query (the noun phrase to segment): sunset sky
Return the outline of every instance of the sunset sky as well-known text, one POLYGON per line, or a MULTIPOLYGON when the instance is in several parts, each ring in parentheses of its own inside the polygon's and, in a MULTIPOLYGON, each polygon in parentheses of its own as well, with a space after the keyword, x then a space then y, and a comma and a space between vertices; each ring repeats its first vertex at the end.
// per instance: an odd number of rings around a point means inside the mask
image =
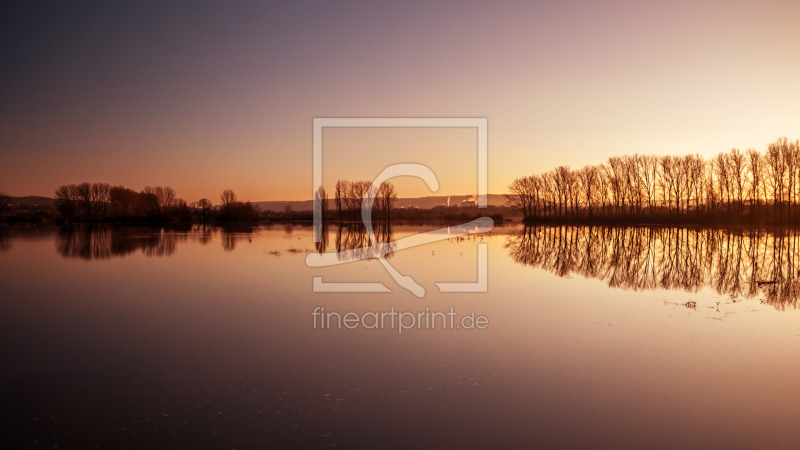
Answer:
MULTIPOLYGON (((231 188, 244 200, 302 200, 311 198, 313 117, 487 117, 489 125, 489 193, 502 193, 513 178, 566 165, 578 168, 627 153, 711 155, 734 148, 763 148, 778 137, 800 138, 800 1, 780 2, 691 1, 651 2, 422 2, 411 7, 408 2, 260 2, 227 4, 139 2, 114 4, 79 2, 3 4, 0 8, 0 190, 13 195, 51 195, 58 185, 86 181, 126 185, 137 190, 147 185, 171 185, 187 202, 206 197, 218 203, 221 190, 231 188)), ((331 186, 338 178, 371 180, 386 165, 399 162, 427 163, 437 172, 442 196, 475 194, 475 132, 468 130, 333 130, 325 134, 325 184, 331 186)), ((401 196, 424 196, 430 193, 422 182, 398 182, 401 196)))

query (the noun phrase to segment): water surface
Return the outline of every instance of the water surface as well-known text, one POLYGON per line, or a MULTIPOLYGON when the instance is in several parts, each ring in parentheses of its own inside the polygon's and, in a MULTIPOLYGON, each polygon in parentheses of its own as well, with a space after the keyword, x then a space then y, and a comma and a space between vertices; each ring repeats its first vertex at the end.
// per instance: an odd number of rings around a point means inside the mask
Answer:
MULTIPOLYGON (((305 265, 307 252, 355 250, 367 242, 359 229, 329 227, 323 244, 314 244, 310 226, 233 227, 89 227, 69 229, 22 226, 0 228, 0 445, 12 448, 159 448, 369 447, 398 448, 489 447, 796 448, 800 442, 798 288, 799 237, 794 230, 504 226, 484 235, 453 239, 396 252, 388 259, 393 266, 425 287, 426 297, 418 298, 398 286, 378 262, 365 260, 314 270, 305 265), (311 312, 318 307, 339 312, 454 310, 488 317, 486 329, 337 329, 314 329, 311 312), (434 282, 476 282, 478 243, 489 244, 489 292, 485 294, 440 294, 434 282), (329 282, 382 282, 394 293, 352 294, 312 293, 312 277, 329 282)), ((401 225, 382 232, 383 239, 397 239, 436 227, 401 225)))

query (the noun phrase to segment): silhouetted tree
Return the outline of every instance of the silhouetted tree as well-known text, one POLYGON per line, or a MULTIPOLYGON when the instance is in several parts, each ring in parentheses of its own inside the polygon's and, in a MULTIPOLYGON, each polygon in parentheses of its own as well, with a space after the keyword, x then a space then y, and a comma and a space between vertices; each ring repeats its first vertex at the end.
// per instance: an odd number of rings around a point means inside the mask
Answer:
POLYGON ((110 188, 109 197, 111 205, 111 215, 118 217, 130 217, 138 214, 140 194, 131 189, 120 186, 115 186, 110 188))
POLYGON ((341 220, 347 219, 351 221, 361 221, 361 209, 364 198, 368 195, 368 191, 371 185, 370 181, 363 181, 353 182, 341 180, 336 183, 335 200, 337 211, 341 220))
POLYGON ((328 198, 327 193, 324 187, 320 186, 317 190, 314 195, 313 211, 317 214, 319 214, 320 221, 324 222, 328 220, 328 198))
POLYGON ((173 201, 171 207, 169 207, 168 214, 173 220, 184 222, 188 222, 192 220, 193 216, 193 209, 189 206, 185 200, 178 198, 173 201))
POLYGON ((141 196, 148 215, 155 216, 159 216, 166 215, 171 207, 173 206, 176 198, 176 191, 170 187, 155 186, 157 187, 146 186, 143 190, 141 196))
POLYGON ((539 187, 534 181, 535 176, 523 177, 514 180, 508 189, 509 193, 503 194, 506 199, 506 204, 513 209, 520 212, 526 217, 534 215, 534 204, 536 195, 539 191, 539 187))
POLYGON ((78 192, 77 185, 72 184, 70 185, 61 185, 55 192, 55 203, 57 208, 64 218, 71 223, 73 223, 80 199, 78 192))
POLYGON ((204 224, 209 222, 211 212, 213 205, 211 201, 205 198, 203 198, 198 201, 193 203, 194 212, 197 219, 204 224))
POLYGON ((3 192, 0 192, 0 211, 2 211, 7 208, 8 209, 10 196, 3 192))
POLYGON ((159 186, 155 188, 155 189, 161 210, 165 211, 174 206, 176 199, 176 191, 172 188, 168 186, 164 187, 159 186))
POLYGON ((340 180, 336 182, 335 191, 335 207, 340 220, 343 218, 344 198, 344 181, 340 180))
POLYGON ((239 202, 235 193, 231 189, 226 189, 221 195, 222 205, 218 216, 218 220, 227 221, 254 221, 259 219, 259 210, 257 206, 249 202, 239 202))
POLYGON ((388 222, 391 221, 391 212, 397 197, 397 190, 391 182, 385 181, 387 182, 382 183, 378 191, 373 209, 377 211, 377 217, 381 220, 388 222))
POLYGON ((225 189, 221 195, 221 199, 223 207, 231 205, 238 201, 236 194, 230 189, 225 189))
POLYGON ((763 179, 763 165, 764 157, 756 150, 751 148, 747 150, 747 168, 749 176, 749 181, 750 191, 749 191, 751 210, 751 215, 753 212, 754 205, 756 218, 758 218, 759 205, 763 194, 764 196, 763 179))
POLYGON ((94 221, 105 219, 109 202, 110 186, 105 183, 83 183, 76 186, 76 189, 80 205, 88 216, 89 220, 94 221))
POLYGON ((140 205, 145 215, 156 216, 162 216, 161 203, 154 187, 146 186, 142 191, 140 195, 140 205))

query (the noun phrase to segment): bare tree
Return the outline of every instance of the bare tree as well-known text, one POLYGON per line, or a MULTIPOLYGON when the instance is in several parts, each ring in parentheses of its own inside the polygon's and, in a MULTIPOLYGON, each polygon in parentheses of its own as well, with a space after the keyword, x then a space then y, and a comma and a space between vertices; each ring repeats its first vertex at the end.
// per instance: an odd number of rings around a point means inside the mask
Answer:
POLYGON ((625 170, 621 158, 617 157, 610 157, 607 164, 602 166, 605 170, 611 192, 611 197, 617 214, 624 214, 625 204, 624 206, 625 174, 625 170))
POLYGON ((351 215, 353 221, 360 221, 361 215, 361 210, 364 199, 367 195, 372 183, 368 181, 360 181, 351 183, 352 190, 351 205, 352 210, 351 215))
POLYGON ((647 156, 641 156, 638 161, 638 171, 640 172, 645 196, 646 203, 649 213, 652 215, 656 200, 658 169, 658 158, 655 156, 649 155, 647 156))
POLYGON ((211 210, 213 205, 211 201, 205 198, 203 198, 197 201, 195 206, 196 210, 196 214, 199 220, 204 224, 208 222, 210 218, 211 210))
POLYGON ((533 215, 533 204, 538 186, 533 177, 526 176, 515 179, 508 188, 509 192, 504 195, 506 201, 506 205, 513 209, 522 213, 525 218, 533 215))
POLYGON ((343 203, 345 202, 344 198, 345 194, 345 181, 340 180, 336 182, 335 191, 335 206, 340 220, 342 220, 344 216, 343 215, 343 203))
POLYGON ((138 207, 139 199, 139 193, 136 192, 123 186, 115 186, 110 188, 109 196, 110 208, 109 214, 118 217, 128 217, 134 215, 138 207))
POLYGON ((317 190, 314 195, 314 205, 313 203, 314 212, 319 215, 320 220, 324 222, 328 219, 328 200, 327 193, 324 187, 320 186, 317 190))
POLYGON ((600 187, 599 179, 600 177, 598 168, 594 166, 586 166, 577 173, 578 179, 580 180, 581 194, 581 200, 588 213, 589 218, 593 218, 596 207, 596 202, 597 192, 600 187))
POLYGON ((64 219, 72 223, 74 220, 80 198, 76 184, 72 184, 70 185, 61 185, 55 192, 55 201, 57 209, 60 211, 64 219))
POLYGON ((10 196, 4 192, 0 192, 0 211, 4 210, 5 209, 9 206, 9 202, 10 196))
POLYGON ((759 207, 763 191, 763 165, 764 157, 755 149, 747 149, 747 169, 749 173, 750 181, 750 194, 751 214, 752 212, 754 203, 756 217, 758 217, 759 207))
POLYGON ((107 214, 109 202, 110 186, 108 183, 92 183, 92 205, 95 211, 94 215, 99 221, 105 218, 107 214))
POLYGON ((107 208, 109 201, 110 185, 103 183, 83 183, 76 186, 76 191, 78 196, 79 204, 81 205, 91 221, 95 221, 104 219, 106 214, 107 208))
POLYGON ((221 195, 221 199, 223 207, 228 207, 238 202, 238 199, 235 193, 230 189, 225 189, 221 195))
POLYGON ((145 214, 153 216, 160 216, 162 213, 160 201, 156 189, 150 186, 146 186, 140 193, 140 204, 139 206, 145 214))
POLYGON ((561 166, 556 168, 553 173, 553 177, 559 212, 560 216, 565 216, 568 211, 569 188, 568 186, 571 182, 571 169, 567 166, 561 166))
POLYGON ((678 171, 676 168, 676 161, 674 156, 664 156, 659 159, 660 167, 661 183, 660 183, 662 198, 662 205, 665 207, 669 216, 673 202, 677 203, 675 200, 675 192, 678 190, 677 185, 679 182, 678 171))
POLYGON ((397 190, 391 182, 385 181, 380 187, 377 194, 378 210, 378 214, 381 219, 387 222, 391 222, 391 212, 397 197, 397 190))
POLYGON ((744 200, 744 196, 746 189, 746 171, 745 156, 739 149, 732 149, 728 159, 733 188, 735 193, 735 198, 738 206, 740 218, 743 214, 744 200))
POLYGON ((705 162, 702 156, 697 154, 695 155, 687 155, 686 159, 687 169, 687 173, 690 183, 689 189, 694 191, 695 207, 695 214, 700 214, 701 205, 704 192, 704 174, 705 162))
POLYGON ((786 158, 784 158, 784 154, 787 149, 788 145, 786 138, 780 138, 774 143, 769 144, 765 155, 766 182, 772 193, 773 211, 776 220, 780 212, 782 218, 782 207, 786 177, 786 158))
POLYGON ((158 199, 160 208, 162 212, 166 212, 170 208, 172 207, 176 199, 176 191, 172 188, 168 186, 164 187, 159 186, 155 188, 158 199))
POLYGON ((795 209, 794 205, 796 201, 796 188, 798 177, 797 171, 798 169, 798 161, 800 150, 798 147, 797 142, 787 142, 783 149, 783 157, 785 161, 786 171, 787 175, 785 200, 788 204, 787 219, 789 215, 796 217, 795 209))

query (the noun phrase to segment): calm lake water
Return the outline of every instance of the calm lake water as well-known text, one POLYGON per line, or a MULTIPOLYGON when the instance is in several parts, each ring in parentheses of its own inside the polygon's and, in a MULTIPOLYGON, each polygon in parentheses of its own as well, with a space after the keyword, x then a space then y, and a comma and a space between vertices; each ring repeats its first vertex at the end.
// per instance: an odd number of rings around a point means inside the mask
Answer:
MULTIPOLYGON (((0 228, 0 447, 8 448, 303 448, 798 448, 800 444, 800 313, 800 234, 787 230, 500 226, 488 234, 446 240, 393 253, 388 262, 426 288, 422 299, 398 286, 377 260, 357 261, 326 268, 308 268, 305 259, 310 252, 354 249, 366 242, 362 232, 330 227, 323 246, 313 243, 311 226, 279 226, 229 229, 126 227, 60 228, 20 226, 0 228), (476 313, 489 319, 486 329, 364 329, 314 328, 312 313, 318 306, 341 314, 391 311, 476 313), (476 282, 479 242, 488 244, 488 293, 440 293, 434 282, 476 282), (383 282, 393 293, 312 293, 312 278, 321 276, 325 282, 383 282)), ((440 226, 394 226, 386 236, 398 239, 440 226)))

